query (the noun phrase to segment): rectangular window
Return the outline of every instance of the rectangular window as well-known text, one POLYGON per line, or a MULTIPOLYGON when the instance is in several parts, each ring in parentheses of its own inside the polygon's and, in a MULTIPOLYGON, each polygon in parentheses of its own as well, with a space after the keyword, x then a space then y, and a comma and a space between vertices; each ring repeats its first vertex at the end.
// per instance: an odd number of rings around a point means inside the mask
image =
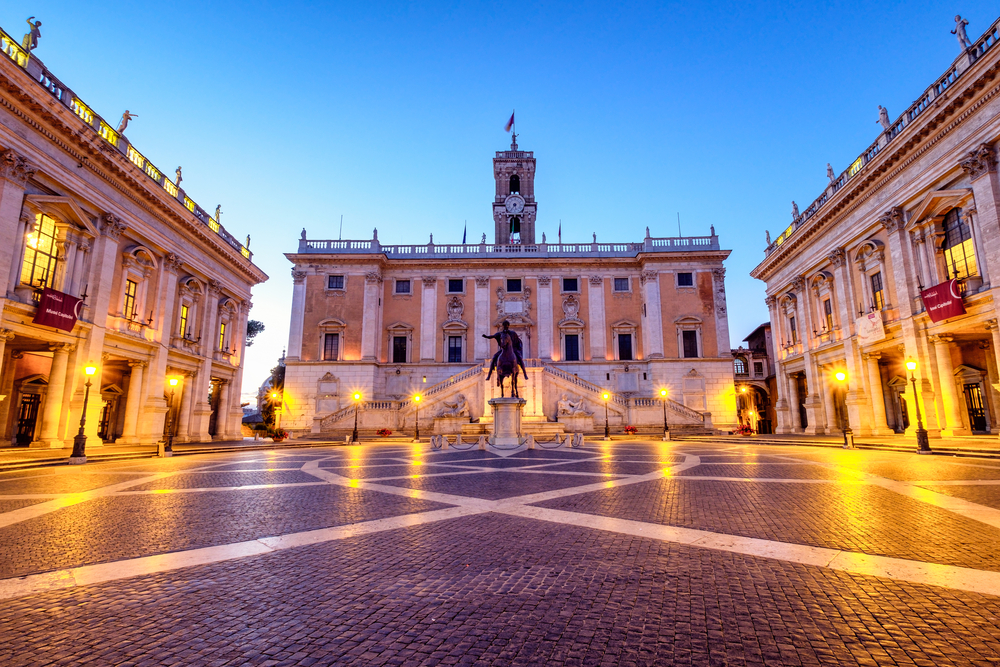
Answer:
POLYGON ((622 278, 614 277, 614 292, 625 292, 630 291, 630 283, 629 278, 622 278))
POLYGON ((794 316, 789 318, 789 322, 791 337, 791 341, 793 345, 798 343, 797 337, 796 320, 794 316))
POLYGON ((393 336, 393 363, 407 363, 407 338, 404 336, 393 336))
POLYGON ((754 377, 762 377, 764 373, 763 372, 763 362, 753 362, 754 372, 754 377))
POLYGON ((464 279, 448 279, 448 293, 464 293, 464 279))
POLYGON ((677 275, 677 283, 679 287, 688 287, 693 286, 693 273, 689 272, 679 272, 677 275))
POLYGON ((137 285, 136 281, 130 279, 126 279, 124 304, 123 311, 124 317, 128 319, 135 319, 137 285))
POLYGON ((339 333, 325 333, 324 338, 323 361, 334 361, 338 360, 339 352, 339 333))
POLYGON ((506 283, 507 283, 506 291, 509 293, 520 293, 522 290, 522 284, 521 279, 507 279, 506 283))
POLYGON ((619 360, 633 360, 632 351, 632 338, 631 334, 618 334, 618 344, 619 360))
POLYGON ((833 317, 832 312, 832 304, 830 299, 825 299, 823 302, 824 315, 825 321, 825 326, 828 331, 832 331, 834 327, 833 317))
POLYGON ((881 272, 877 272, 870 276, 873 304, 874 309, 881 311, 885 308, 885 303, 882 279, 881 272))
POLYGON ((461 336, 449 336, 448 341, 448 363, 462 363, 462 340, 461 336))
POLYGON ((563 278, 562 281, 563 284, 562 289, 563 292, 578 292, 578 278, 563 278))
POLYGON ((689 330, 682 331, 683 354, 684 358, 694 358, 698 357, 698 350, 697 331, 689 330))
POLYGON ((395 285, 395 294, 410 294, 410 280, 396 280, 395 285))
POLYGON ((565 337, 565 361, 580 361, 579 348, 579 336, 576 334, 567 334, 565 337))
POLYGON ((189 308, 186 304, 181 306, 180 322, 179 335, 183 337, 186 334, 188 325, 189 308))
POLYGON ((344 275, 328 275, 328 289, 340 290, 344 289, 344 275))
POLYGON ((29 233, 26 238, 26 246, 21 275, 21 283, 37 288, 51 287, 55 272, 58 253, 56 245, 57 230, 54 221, 47 216, 43 215, 34 230, 29 233))
POLYGON ((226 323, 224 322, 220 324, 219 340, 218 347, 219 350, 225 350, 225 343, 226 323))

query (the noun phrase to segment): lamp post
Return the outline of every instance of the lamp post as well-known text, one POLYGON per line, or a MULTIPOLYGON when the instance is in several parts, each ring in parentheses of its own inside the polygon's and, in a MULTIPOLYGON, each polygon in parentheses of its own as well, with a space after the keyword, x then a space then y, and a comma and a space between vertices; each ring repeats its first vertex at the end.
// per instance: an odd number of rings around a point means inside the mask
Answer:
POLYGON ((419 404, 422 398, 419 394, 415 394, 413 398, 414 403, 415 407, 415 432, 414 441, 417 442, 419 441, 419 404))
POLYGON ((282 409, 281 401, 278 400, 279 396, 278 392, 272 392, 271 396, 274 407, 274 412, 276 420, 275 423, 275 431, 280 430, 280 420, 282 409))
POLYGON ((359 392, 355 392, 352 397, 355 402, 355 412, 354 427, 352 437, 352 443, 356 443, 358 440, 358 413, 360 402, 362 397, 359 392))
POLYGON ((97 368, 92 363, 85 366, 84 371, 87 377, 87 381, 85 385, 85 395, 82 409, 78 434, 74 437, 72 454, 69 460, 69 464, 82 464, 86 463, 85 445, 86 445, 86 436, 84 432, 87 406, 89 398, 89 392, 92 385, 91 378, 96 372, 97 368))
POLYGON ((928 433, 923 427, 919 403, 919 398, 917 394, 917 387, 914 372, 917 366, 917 362, 912 359, 908 359, 905 364, 907 369, 910 371, 914 397, 914 403, 916 410, 918 426, 916 431, 917 441, 917 453, 929 453, 931 450, 929 446, 928 433))
POLYGON ((170 394, 168 406, 167 423, 167 437, 162 452, 160 452, 160 457, 172 457, 172 444, 174 433, 174 424, 175 420, 174 409, 174 400, 176 387, 179 381, 177 377, 171 377, 167 380, 170 387, 170 394))
POLYGON ((602 397, 605 403, 605 425, 604 440, 610 440, 609 424, 608 417, 608 402, 610 398, 610 393, 606 391, 602 393, 602 397))
POLYGON ((663 387, 660 391, 663 409, 663 441, 670 441, 670 435, 667 420, 666 403, 668 395, 668 390, 663 387))
MULTIPOLYGON (((849 415, 846 410, 846 399, 845 402, 845 410, 844 419, 842 425, 842 429, 844 441, 843 449, 854 449, 854 441, 853 432, 850 426, 849 415)), ((834 377, 839 384, 846 390, 847 372, 840 370, 835 372, 834 377)))

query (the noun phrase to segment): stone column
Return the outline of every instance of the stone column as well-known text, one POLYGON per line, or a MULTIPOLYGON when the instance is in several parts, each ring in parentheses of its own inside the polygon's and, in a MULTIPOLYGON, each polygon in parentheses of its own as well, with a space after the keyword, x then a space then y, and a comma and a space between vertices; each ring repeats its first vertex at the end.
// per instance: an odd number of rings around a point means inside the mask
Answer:
MULTIPOLYGON (((974 197, 975 223, 974 231, 978 230, 977 243, 981 238, 982 244, 977 247, 977 264, 981 269, 986 283, 990 268, 996 270, 1000 265, 1000 213, 997 208, 1000 201, 1000 183, 996 169, 997 161, 995 148, 983 142, 967 155, 959 164, 970 177, 974 197)), ((1000 285, 993 286, 995 303, 1000 294, 1000 285)))
MULTIPOLYGON (((976 248, 984 248, 985 246, 976 216, 977 209, 973 206, 963 211, 964 220, 971 230, 974 242, 976 248)), ((983 281, 984 287, 989 288, 991 284, 989 268, 989 263, 980 261, 976 263, 978 271, 983 281)))
POLYGON ((789 409, 791 420, 791 427, 793 433, 801 432, 803 428, 801 422, 799 407, 800 398, 798 394, 798 385, 797 378, 794 378, 790 375, 785 375, 785 381, 789 391, 789 409))
POLYGON ((11 291, 17 286, 23 255, 20 251, 23 247, 25 240, 25 229, 21 214, 25 189, 29 180, 35 175, 37 168, 30 164, 25 157, 12 150, 7 150, 0 153, 0 246, 7 251, 0 254, 0 276, 10 276, 8 283, 0 293, 0 297, 11 291))
POLYGON ((5 348, 7 341, 13 340, 15 337, 14 331, 9 329, 0 329, 0 375, 7 370, 3 365, 6 358, 5 355, 5 348))
POLYGON ((889 259, 885 266, 891 267, 894 290, 895 304, 891 304, 899 310, 900 319, 908 319, 913 313, 917 281, 914 272, 916 268, 911 244, 905 242, 906 237, 903 212, 900 207, 894 207, 880 216, 879 221, 886 230, 888 239, 889 259))
POLYGON ((131 360, 127 362, 131 369, 131 374, 126 402, 126 407, 122 436, 117 442, 123 444, 134 444, 138 442, 137 429, 139 421, 140 409, 143 403, 143 395, 142 386, 144 371, 149 362, 138 360, 131 360))
MULTIPOLYGON (((7 268, 8 280, 6 289, 4 293, 7 298, 14 298, 15 289, 19 286, 27 233, 31 227, 34 216, 30 215, 28 211, 23 211, 17 218, 13 226, 14 234, 10 239, 12 252, 10 264, 7 268)), ((2 216, 3 200, 0 200, 0 214, 2 216)), ((0 276, 5 275, 0 272, 0 276)))
POLYGON ((175 442, 187 442, 192 440, 190 430, 192 406, 192 391, 197 373, 191 372, 181 374, 183 379, 178 388, 179 396, 175 396, 174 400, 179 402, 179 407, 173 406, 176 411, 175 442))
MULTIPOLYGON (((833 367, 822 367, 818 375, 823 381, 822 393, 824 404, 824 408, 826 415, 826 434, 838 434, 842 426, 837 420, 836 401, 836 396, 837 386, 832 382, 830 377, 835 370, 833 367)), ((853 381, 853 377, 849 376, 848 382, 853 381)))
MULTIPOLYGON (((306 289, 306 272, 297 268, 292 269, 293 289, 288 347, 286 355, 288 360, 298 360, 301 356, 305 309, 306 289)), ((366 305, 367 303, 367 288, 366 290, 366 305)))
POLYGON ((382 281, 382 275, 377 269, 365 274, 365 285, 363 305, 361 345, 361 354, 362 360, 371 361, 376 361, 377 343, 382 334, 378 328, 378 304, 382 281))
MULTIPOLYGON (((64 406, 64 399, 69 352, 76 346, 65 344, 55 344, 48 347, 53 352, 49 375, 49 380, 42 417, 39 445, 42 447, 59 448, 63 447, 63 443, 59 436, 59 426, 64 406)), ((100 387, 98 386, 98 399, 100 394, 100 387)))
POLYGON ((437 310, 437 278, 433 276, 423 276, 422 281, 422 286, 420 312, 420 349, 419 360, 424 361, 434 361, 437 336, 436 320, 437 310))
POLYGON ((475 300, 474 310, 475 318, 473 330, 474 348, 474 355, 476 360, 484 360, 490 357, 489 350, 489 340, 482 338, 482 334, 489 334, 491 329, 489 301, 489 293, 490 277, 481 275, 475 277, 475 300))
POLYGON ((928 337, 934 348, 944 408, 945 424, 941 425, 944 435, 963 435, 968 433, 964 427, 961 415, 959 399, 954 380, 954 367, 950 351, 950 344, 953 340, 952 336, 933 335, 928 337))
POLYGON ((605 314, 604 303, 604 278, 600 276, 590 276, 589 281, 589 289, 588 293, 589 309, 590 351, 591 355, 590 359, 594 361, 602 361, 607 359, 605 314))
POLYGON ((553 351, 555 347, 554 340, 551 276, 538 276, 538 339, 537 352, 540 359, 551 360, 553 351))
POLYGON ((863 355, 867 365, 867 374, 868 378, 867 394, 870 399, 873 416, 872 435, 878 435, 888 432, 888 428, 885 407, 884 389, 882 383, 881 374, 878 362, 882 354, 878 352, 871 352, 863 355))
MULTIPOLYGON (((642 327, 646 359, 664 359, 664 346, 661 305, 659 285, 659 274, 652 270, 644 270, 640 275, 643 292, 645 311, 642 321, 642 327)), ((722 284, 722 308, 725 308, 724 284, 722 284)), ((726 349, 728 347, 728 332, 727 335, 726 349)), ((723 321, 727 321, 724 314, 723 321)))
POLYGON ((724 267, 713 268, 714 313, 717 342, 716 357, 728 357, 730 349, 726 296, 724 279, 726 271, 724 267))
POLYGON ((229 423, 231 411, 230 400, 230 389, 231 383, 227 380, 223 380, 218 383, 218 390, 220 394, 217 406, 216 425, 216 435, 212 437, 215 440, 224 440, 229 439, 230 433, 229 423))

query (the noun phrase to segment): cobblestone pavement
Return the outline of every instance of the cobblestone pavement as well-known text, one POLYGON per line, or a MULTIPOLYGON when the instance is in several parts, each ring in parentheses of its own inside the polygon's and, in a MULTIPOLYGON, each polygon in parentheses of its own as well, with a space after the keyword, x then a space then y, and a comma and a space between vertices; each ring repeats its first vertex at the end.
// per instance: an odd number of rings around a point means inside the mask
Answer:
POLYGON ((623 665, 1000 665, 1000 462, 884 452, 678 441, 669 442, 588 443, 581 449, 488 452, 385 445, 245 452, 0 473, 0 665, 623 665))

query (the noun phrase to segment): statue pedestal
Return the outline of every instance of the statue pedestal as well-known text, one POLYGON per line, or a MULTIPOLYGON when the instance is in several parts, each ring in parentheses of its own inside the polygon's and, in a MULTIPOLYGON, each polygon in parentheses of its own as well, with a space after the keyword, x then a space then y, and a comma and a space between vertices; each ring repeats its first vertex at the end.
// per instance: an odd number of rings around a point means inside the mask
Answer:
POLYGON ((567 433, 591 433, 594 429, 594 420, 593 415, 576 414, 578 415, 558 415, 558 422, 563 425, 567 433))
POLYGON ((435 417, 433 421, 434 424, 433 429, 434 434, 448 434, 452 435, 462 433, 463 431, 463 426, 469 424, 469 417, 435 417))
POLYGON ((493 434, 489 444, 503 447, 518 446, 522 444, 521 427, 522 413, 527 402, 523 399, 517 398, 495 398, 488 401, 493 411, 493 434))

